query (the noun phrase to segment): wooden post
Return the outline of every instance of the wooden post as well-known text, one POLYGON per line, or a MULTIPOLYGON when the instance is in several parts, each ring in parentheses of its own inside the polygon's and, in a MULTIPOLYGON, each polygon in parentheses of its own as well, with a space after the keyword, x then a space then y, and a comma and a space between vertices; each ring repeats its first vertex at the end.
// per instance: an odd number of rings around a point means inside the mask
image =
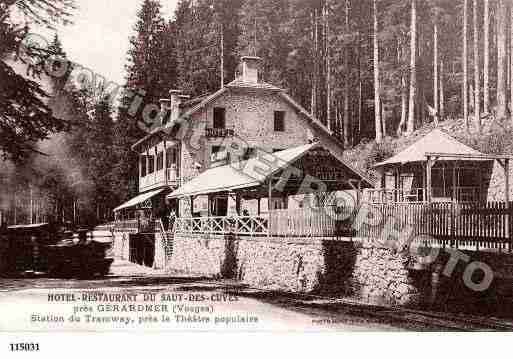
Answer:
POLYGON ((513 228, 512 223, 512 215, 511 211, 509 191, 510 191, 509 182, 509 158, 505 158, 504 161, 505 183, 505 197, 506 207, 508 215, 507 218, 509 231, 508 235, 509 237, 508 248, 509 252, 511 252, 513 248, 513 242, 512 244, 513 239, 512 232, 513 228))
POLYGON ((422 185, 423 189, 422 194, 422 200, 423 202, 427 202, 427 182, 426 180, 427 166, 426 164, 422 164, 421 170, 422 176, 422 185))
POLYGON ((267 235, 269 239, 270 236, 272 220, 271 204, 272 194, 272 178, 269 178, 268 191, 268 231, 267 235))
POLYGON ((271 207, 272 191, 272 180, 270 177, 268 187, 268 209, 269 213, 271 211, 271 207))
POLYGON ((427 179, 426 188, 427 202, 429 203, 431 202, 432 192, 432 176, 431 178, 432 172, 432 168, 431 157, 427 155, 426 170, 426 181, 427 179))
POLYGON ((398 202, 399 200, 399 170, 397 167, 394 172, 394 192, 394 202, 398 202))
POLYGON ((457 187, 456 172, 456 164, 453 164, 452 179, 452 184, 453 190, 452 197, 453 202, 456 202, 457 198, 457 192, 456 185, 457 187))
POLYGON ((361 204, 363 196, 362 190, 361 181, 358 181, 357 199, 357 208, 359 208, 361 204))
POLYGON ((166 146, 167 144, 165 139, 164 138, 163 145, 164 149, 163 150, 163 162, 164 178, 165 184, 168 185, 168 179, 167 172, 168 174, 167 165, 167 150, 166 146))
POLYGON ((504 162, 505 180, 505 200, 508 205, 509 203, 510 198, 509 193, 510 189, 509 182, 509 158, 505 158, 504 162))
POLYGON ((33 224, 33 214, 34 216, 33 209, 34 205, 33 200, 33 190, 32 185, 29 186, 30 196, 30 212, 29 210, 30 219, 29 224, 33 224))
POLYGON ((257 201, 257 211, 258 215, 261 215, 261 198, 259 197, 257 201))
POLYGON ((241 216, 241 200, 240 195, 237 191, 235 194, 236 210, 236 212, 238 216, 241 216))

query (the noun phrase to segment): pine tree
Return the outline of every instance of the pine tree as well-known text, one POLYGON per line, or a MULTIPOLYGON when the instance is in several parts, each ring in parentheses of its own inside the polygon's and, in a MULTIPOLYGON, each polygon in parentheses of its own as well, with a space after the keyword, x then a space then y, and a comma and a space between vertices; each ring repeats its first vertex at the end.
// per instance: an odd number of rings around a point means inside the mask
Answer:
POLYGON ((507 35, 507 20, 508 16, 507 5, 507 0, 498 0, 497 17, 497 101, 497 118, 502 119, 508 117, 507 98, 507 53, 506 49, 507 35))
POLYGON ((408 116, 406 134, 409 135, 414 131, 415 127, 415 109, 417 86, 417 69, 416 65, 417 49, 417 13, 416 0, 411 0, 411 18, 410 41, 410 78, 409 101, 409 112, 408 116))
POLYGON ((135 26, 135 35, 130 38, 130 48, 128 52, 128 63, 126 67, 127 75, 114 132, 114 146, 117 157, 117 161, 114 166, 117 183, 115 187, 119 192, 120 199, 137 194, 137 155, 131 150, 131 146, 144 135, 145 126, 151 127, 157 124, 159 112, 158 99, 167 96, 169 90, 177 85, 176 68, 173 60, 176 49, 174 39, 176 33, 173 26, 166 26, 161 15, 161 6, 158 0, 145 0, 137 14, 138 19, 135 26))
MULTIPOLYGON (((35 145, 37 141, 47 138, 50 134, 68 129, 69 127, 67 122, 55 117, 46 103, 49 96, 35 80, 42 70, 29 66, 30 70, 36 75, 34 80, 16 73, 13 69, 4 59, 12 57, 29 29, 18 22, 20 17, 12 17, 10 4, 38 24, 49 26, 59 23, 68 23, 70 15, 69 11, 73 9, 73 2, 68 0, 54 0, 50 1, 34 0, 21 0, 14 3, 0 4, 0 58, 0 102, 0 154, 0 158, 18 161, 26 160, 32 154, 36 152, 35 145)), ((41 63, 48 54, 39 48, 25 46, 24 57, 15 60, 41 63)))
POLYGON ((373 0, 373 53, 374 75, 374 99, 375 133, 376 131, 375 139, 378 143, 382 141, 383 134, 382 131, 381 104, 380 95, 380 84, 379 61, 379 55, 378 32, 378 18, 377 5, 376 0, 373 0))

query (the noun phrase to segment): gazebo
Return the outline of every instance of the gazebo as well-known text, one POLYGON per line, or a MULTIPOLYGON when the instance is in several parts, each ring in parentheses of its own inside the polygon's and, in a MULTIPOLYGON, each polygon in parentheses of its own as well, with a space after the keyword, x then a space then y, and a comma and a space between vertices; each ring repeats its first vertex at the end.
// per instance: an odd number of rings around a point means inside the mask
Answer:
POLYGON ((381 180, 377 188, 366 192, 365 201, 373 203, 406 202, 469 202, 478 203, 487 201, 487 192, 493 170, 494 161, 497 161, 504 170, 505 202, 509 202, 509 157, 502 155, 494 155, 484 154, 460 142, 439 129, 435 129, 402 151, 390 158, 375 165, 375 170, 380 174, 381 180))

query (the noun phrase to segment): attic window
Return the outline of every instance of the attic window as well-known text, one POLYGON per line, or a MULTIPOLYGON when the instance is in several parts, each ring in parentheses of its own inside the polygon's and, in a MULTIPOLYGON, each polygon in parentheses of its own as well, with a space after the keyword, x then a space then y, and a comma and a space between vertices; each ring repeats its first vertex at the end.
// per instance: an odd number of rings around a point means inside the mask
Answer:
POLYGON ((275 111, 274 114, 274 131, 278 132, 282 132, 285 131, 285 112, 283 111, 275 111))
POLYGON ((225 112, 225 108, 217 107, 216 106, 213 110, 213 128, 220 129, 224 129, 226 125, 225 112))

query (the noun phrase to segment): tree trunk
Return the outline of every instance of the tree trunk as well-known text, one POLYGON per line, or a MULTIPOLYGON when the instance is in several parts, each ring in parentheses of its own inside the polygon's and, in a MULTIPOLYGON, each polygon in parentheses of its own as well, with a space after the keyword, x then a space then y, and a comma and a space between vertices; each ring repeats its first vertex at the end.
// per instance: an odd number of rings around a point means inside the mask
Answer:
POLYGON ((468 41, 467 36, 468 22, 468 0, 464 0, 464 7, 463 11, 464 13, 463 18, 464 16, 463 22, 464 26, 463 31, 463 54, 462 58, 463 64, 463 114, 464 122, 467 128, 469 127, 468 116, 468 41))
MULTIPOLYGON (((344 88, 344 115, 343 117, 344 147, 347 148, 349 147, 349 129, 350 125, 349 110, 349 82, 350 78, 349 63, 349 46, 347 45, 345 46, 344 57, 345 81, 344 88)), ((347 37, 349 34, 349 0, 346 0, 345 5, 345 31, 347 37)))
POLYGON ((498 0, 497 19, 498 30, 497 37, 497 118, 501 119, 508 116, 507 99, 506 95, 507 91, 506 85, 507 77, 507 57, 506 52, 507 30, 507 17, 508 17, 506 0, 498 0))
MULTIPOLYGON (((513 62, 511 58, 512 55, 513 57, 513 5, 510 4, 510 23, 512 24, 510 28, 510 76, 513 76, 513 62)), ((511 82, 510 83, 510 113, 513 113, 513 83, 511 82)), ((510 81, 511 81, 513 81, 511 78, 510 77, 510 81)), ((512 120, 513 122, 513 117, 512 120)))
POLYGON ((438 126, 439 118, 439 110, 438 87, 439 81, 438 76, 438 26, 437 22, 439 21, 435 17, 434 24, 434 57, 433 61, 434 67, 434 74, 433 78, 434 82, 434 94, 433 101, 435 112, 434 116, 434 120, 435 126, 438 126))
POLYGON ((489 97, 490 99, 489 90, 489 35, 490 29, 489 6, 489 0, 484 0, 484 55, 483 78, 484 82, 483 87, 484 113, 487 114, 489 113, 489 97))
POLYGON ((360 37, 360 33, 358 30, 357 41, 358 41, 357 46, 358 69, 358 143, 361 139, 362 111, 362 99, 363 95, 362 90, 363 90, 362 85, 362 78, 361 73, 362 75, 361 64, 361 50, 360 37))
POLYGON ((401 74, 401 115, 400 122, 397 129, 397 134, 399 137, 402 133, 405 124, 407 119, 408 101, 407 83, 405 74, 401 74))
POLYGON ((311 102, 311 113, 313 117, 317 117, 317 75, 318 77, 317 70, 318 57, 317 48, 317 11, 315 11, 312 23, 313 27, 312 31, 313 53, 313 70, 312 79, 311 102))
POLYGON ((477 16, 477 0, 473 0, 473 39, 474 49, 473 47, 474 55, 474 117, 476 126, 479 132, 481 131, 480 104, 480 77, 479 56, 478 37, 479 39, 477 16))
MULTIPOLYGON (((401 70, 401 114, 400 121, 397 128, 396 132, 397 136, 401 135, 404 129, 406 122, 408 114, 407 112, 408 108, 408 102, 407 81, 406 74, 401 70)), ((404 55, 405 51, 404 47, 404 43, 399 38, 398 43, 398 64, 402 64, 404 60, 404 55)))
POLYGON ((409 135, 414 131, 415 123, 415 112, 416 92, 417 88, 416 77, 416 52, 417 48, 416 41, 416 0, 411 0, 411 19, 410 42, 410 78, 409 101, 409 113, 408 117, 406 134, 409 135))
POLYGON ((381 108, 380 93, 379 56, 378 39, 378 25, 377 6, 376 1, 378 0, 373 0, 373 52, 374 74, 374 100, 375 106, 374 110, 375 114, 375 133, 376 131, 375 139, 378 143, 382 141, 383 134, 382 131, 381 108))
POLYGON ((326 71, 326 116, 328 127, 328 129, 332 130, 331 121, 331 64, 329 42, 329 34, 330 36, 329 27, 329 16, 327 0, 325 0, 324 7, 325 7, 324 11, 325 29, 325 41, 326 71))
POLYGON ((439 89, 440 93, 439 98, 440 96, 440 116, 441 120, 444 120, 445 116, 445 108, 444 104, 445 100, 444 93, 444 80, 443 82, 444 74, 444 63, 442 59, 440 62, 439 82, 440 81, 439 89))

